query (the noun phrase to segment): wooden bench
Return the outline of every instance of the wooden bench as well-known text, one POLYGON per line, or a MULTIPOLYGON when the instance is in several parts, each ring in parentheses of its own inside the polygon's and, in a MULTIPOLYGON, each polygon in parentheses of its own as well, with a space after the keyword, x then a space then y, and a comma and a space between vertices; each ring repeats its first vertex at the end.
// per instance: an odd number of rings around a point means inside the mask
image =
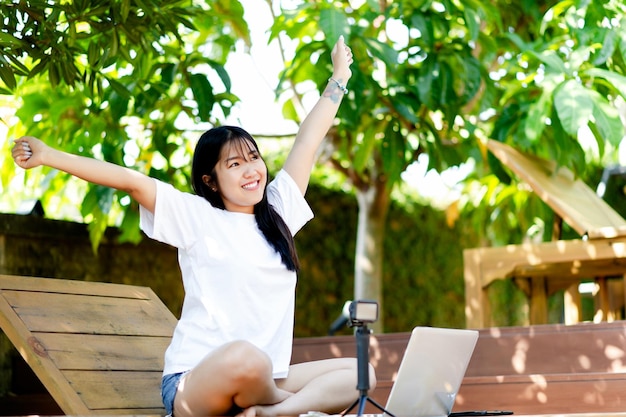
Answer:
POLYGON ((0 326, 65 414, 71 415, 120 414, 164 415, 160 393, 160 383, 163 366, 163 354, 169 342, 177 320, 150 288, 116 284, 0 275, 0 326))
MULTIPOLYGON (((455 403, 455 410, 502 409, 511 410, 518 414, 612 413, 626 410, 626 322, 621 321, 609 323, 585 323, 567 326, 563 325, 539 325, 535 326, 481 329, 477 344, 455 403)), ((387 398, 409 337, 408 333, 372 335, 370 359, 375 367, 378 380, 377 388, 371 394, 372 398, 384 405, 387 398)), ((338 336, 295 340, 293 362, 355 355, 355 342, 353 336, 338 336)), ((368 412, 376 411, 368 405, 368 412)))

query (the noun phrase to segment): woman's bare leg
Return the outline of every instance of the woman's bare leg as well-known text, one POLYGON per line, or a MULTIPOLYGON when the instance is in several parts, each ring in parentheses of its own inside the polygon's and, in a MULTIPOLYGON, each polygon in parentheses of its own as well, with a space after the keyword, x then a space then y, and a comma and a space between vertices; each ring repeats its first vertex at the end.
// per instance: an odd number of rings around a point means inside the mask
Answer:
POLYGON ((174 415, 178 417, 221 416, 226 415, 235 408, 245 409, 258 404, 274 404, 286 400, 291 394, 283 389, 278 388, 272 376, 272 365, 268 356, 252 344, 242 341, 238 341, 227 344, 216 350, 206 357, 191 371, 184 376, 180 381, 174 403, 174 415))
MULTIPOLYGON (((277 381, 278 387, 293 394, 277 404, 253 407, 253 410, 246 410, 245 415, 297 415, 313 411, 321 411, 327 413, 338 413, 350 406, 358 397, 359 393, 356 387, 357 383, 357 359, 345 358, 340 358, 291 365, 288 378, 277 381)), ((370 386, 371 391, 375 388, 376 382, 375 373, 371 364, 369 368, 370 386)))

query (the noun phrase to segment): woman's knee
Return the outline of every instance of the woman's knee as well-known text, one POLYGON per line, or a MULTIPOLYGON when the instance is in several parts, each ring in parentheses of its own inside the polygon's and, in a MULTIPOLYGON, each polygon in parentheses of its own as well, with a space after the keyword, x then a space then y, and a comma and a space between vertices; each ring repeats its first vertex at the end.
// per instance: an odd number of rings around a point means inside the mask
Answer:
POLYGON ((268 378, 272 379, 272 365, 270 357, 254 345, 246 341, 236 341, 224 346, 224 350, 223 365, 227 367, 231 372, 231 376, 236 379, 255 380, 264 380, 268 378))
MULTIPOLYGON (((376 375, 376 371, 374 367, 371 362, 369 363, 368 364, 368 371, 369 385, 370 389, 374 389, 376 387, 377 381, 376 375)), ((358 362, 359 361, 355 358, 351 360, 350 364, 350 368, 354 370, 355 375, 357 375, 359 366, 358 362)))

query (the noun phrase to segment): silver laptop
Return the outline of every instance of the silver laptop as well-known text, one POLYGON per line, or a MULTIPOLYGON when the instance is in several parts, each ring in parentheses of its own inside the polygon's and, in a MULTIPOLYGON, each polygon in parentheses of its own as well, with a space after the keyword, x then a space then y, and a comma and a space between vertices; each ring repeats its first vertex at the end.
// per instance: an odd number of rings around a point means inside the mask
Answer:
POLYGON ((459 389, 478 338, 478 331, 474 330, 422 327, 415 327, 412 332, 386 405, 385 410, 397 417, 445 417, 450 415, 459 389))

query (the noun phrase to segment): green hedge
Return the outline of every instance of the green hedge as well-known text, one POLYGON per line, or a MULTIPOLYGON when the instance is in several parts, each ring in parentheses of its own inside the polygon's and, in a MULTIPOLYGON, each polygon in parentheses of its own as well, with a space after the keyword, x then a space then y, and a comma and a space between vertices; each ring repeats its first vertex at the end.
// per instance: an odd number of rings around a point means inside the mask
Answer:
MULTIPOLYGON (((444 213, 416 203, 401 206, 397 203, 393 203, 388 216, 384 248, 383 285, 384 332, 408 332, 416 325, 424 325, 446 327, 465 327, 464 306, 463 259, 462 255, 464 239, 458 225, 453 228, 447 227, 444 213)), ((354 257, 358 208, 354 196, 312 185, 307 192, 307 199, 316 216, 297 234, 296 241, 302 266, 297 291, 295 336, 300 337, 326 335, 329 326, 341 312, 344 302, 353 299, 354 277, 354 257)), ((347 328, 338 333, 349 334, 351 329, 347 328)))

